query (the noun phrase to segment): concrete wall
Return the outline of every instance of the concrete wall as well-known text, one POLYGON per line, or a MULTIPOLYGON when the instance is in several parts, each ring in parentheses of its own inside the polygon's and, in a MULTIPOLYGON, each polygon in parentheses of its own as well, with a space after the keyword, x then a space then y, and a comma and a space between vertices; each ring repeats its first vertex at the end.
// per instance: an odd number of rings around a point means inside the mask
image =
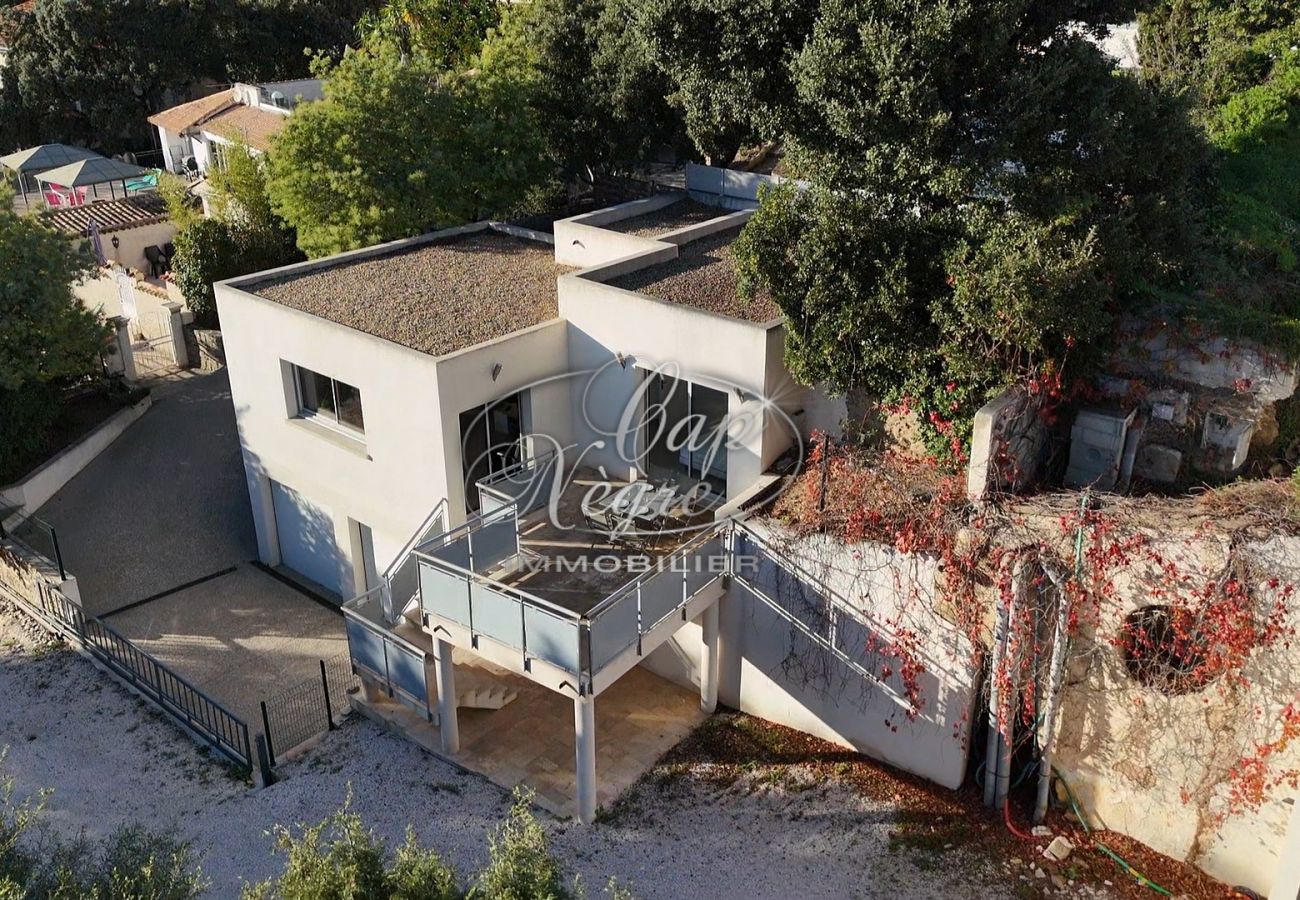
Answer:
POLYGON ((979 500, 995 492, 1015 492, 1034 482, 1042 463, 1047 436, 1047 429, 1039 414, 1041 406, 1024 389, 1012 388, 988 403, 976 413, 973 426, 971 457, 967 477, 967 493, 971 500, 979 500))
POLYGON ((557 263, 583 268, 600 265, 611 261, 658 248, 661 244, 656 239, 607 230, 601 226, 661 209, 682 199, 680 195, 664 194, 628 202, 555 222, 553 227, 557 263))
POLYGON ((72 445, 64 449, 28 475, 23 480, 0 489, 0 508, 17 508, 23 514, 30 514, 38 509, 110 445, 150 408, 151 398, 147 396, 132 406, 122 409, 72 445))
MULTIPOLYGON (((881 545, 865 544, 850 547, 820 538, 796 541, 788 536, 779 540, 817 580, 858 609, 857 627, 888 634, 885 622, 898 617, 921 635, 921 654, 928 672, 921 677, 922 712, 913 720, 884 682, 896 693, 902 692, 897 674, 879 680, 865 678, 842 658, 820 653, 768 603, 735 581, 720 606, 720 702, 757 716, 804 731, 953 788, 961 785, 966 767, 968 727, 979 686, 968 641, 948 622, 907 608, 909 596, 899 584, 913 585, 924 594, 933 595, 936 566, 932 560, 903 555, 881 545)), ((653 652, 642 665, 687 687, 699 686, 701 627, 689 622, 673 639, 653 652)), ((851 658, 878 674, 887 663, 897 673, 898 661, 886 652, 869 652, 859 643, 851 658)), ((760 533, 779 534, 770 523, 757 523, 760 533)))

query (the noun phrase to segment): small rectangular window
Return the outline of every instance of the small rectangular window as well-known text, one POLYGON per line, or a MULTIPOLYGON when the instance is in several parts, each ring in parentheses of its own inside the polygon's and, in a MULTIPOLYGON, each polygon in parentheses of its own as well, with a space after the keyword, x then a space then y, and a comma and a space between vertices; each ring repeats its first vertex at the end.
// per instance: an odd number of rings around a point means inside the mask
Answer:
POLYGON ((358 388, 303 367, 294 366, 299 415, 322 420, 359 432, 364 431, 361 395, 358 388))

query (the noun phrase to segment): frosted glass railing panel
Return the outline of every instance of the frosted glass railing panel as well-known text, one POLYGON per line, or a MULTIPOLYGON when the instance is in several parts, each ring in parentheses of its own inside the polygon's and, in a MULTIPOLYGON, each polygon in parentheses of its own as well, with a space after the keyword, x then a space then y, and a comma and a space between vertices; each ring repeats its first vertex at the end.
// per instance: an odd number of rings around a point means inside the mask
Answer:
POLYGON ((469 586, 464 576, 443 570, 428 562, 422 562, 419 567, 419 573, 421 604, 424 610, 467 627, 471 624, 469 586))
POLYGON ((550 663, 575 674, 580 671, 580 644, 578 622, 567 620, 536 607, 524 606, 524 623, 526 634, 527 648, 529 655, 550 663))
POLYGON ((501 593, 481 582, 475 582, 470 585, 471 602, 473 615, 473 629, 476 634, 483 635, 510 647, 523 648, 523 625, 521 603, 518 599, 501 593))

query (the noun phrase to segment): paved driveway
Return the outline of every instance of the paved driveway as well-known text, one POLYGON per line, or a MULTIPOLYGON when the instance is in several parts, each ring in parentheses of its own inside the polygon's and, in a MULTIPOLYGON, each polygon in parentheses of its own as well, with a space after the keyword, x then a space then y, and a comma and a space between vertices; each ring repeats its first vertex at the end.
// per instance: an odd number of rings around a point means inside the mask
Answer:
POLYGON ((342 616, 254 566, 256 546, 227 376, 222 372, 165 383, 155 389, 153 407, 37 513, 55 526, 68 570, 77 577, 84 607, 256 727, 260 727, 257 701, 319 674, 318 660, 347 651, 342 616))
POLYGON ((67 569, 76 576, 87 611, 103 614, 257 557, 256 545, 227 375, 221 372, 163 384, 155 389, 153 407, 36 514, 56 528, 67 569))

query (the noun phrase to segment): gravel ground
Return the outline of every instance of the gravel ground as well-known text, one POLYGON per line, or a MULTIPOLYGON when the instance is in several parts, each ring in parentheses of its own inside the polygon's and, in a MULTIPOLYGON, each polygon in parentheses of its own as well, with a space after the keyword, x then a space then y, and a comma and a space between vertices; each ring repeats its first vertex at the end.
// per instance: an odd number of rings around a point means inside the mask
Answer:
MULTIPOLYGON (((439 849, 462 873, 471 872, 485 861, 485 831, 507 814, 509 798, 495 786, 432 758, 358 716, 323 739, 320 746, 286 768, 281 783, 256 793, 209 760, 159 715, 69 650, 41 648, 14 611, 0 608, 0 735, 10 749, 6 767, 24 794, 50 786, 47 826, 61 834, 103 834, 120 824, 141 823, 180 834, 195 843, 214 897, 236 897, 242 878, 261 879, 279 870, 268 833, 275 823, 315 822, 341 805, 351 785, 357 808, 380 833, 395 842, 410 822, 423 842, 439 849)), ((1005 879, 976 862, 948 856, 941 870, 928 870, 927 860, 889 850, 895 809, 851 789, 789 768, 777 779, 758 771, 719 781, 704 768, 670 764, 632 791, 601 824, 585 828, 543 816, 558 855, 595 888, 613 875, 631 884, 639 898, 787 898, 970 898, 1008 895, 1005 879)))
POLYGON ((738 233, 735 229, 684 244, 677 259, 632 272, 612 280, 611 285, 726 316, 757 323, 765 323, 780 317, 780 310, 767 296, 758 296, 752 301, 743 300, 737 293, 737 280, 730 248, 738 233))
POLYGON ((688 198, 673 203, 652 212, 609 223, 598 227, 612 231, 646 237, 652 237, 731 214, 731 210, 710 206, 688 198))
POLYGON ((435 356, 463 349, 546 321, 558 315, 556 277, 567 269, 556 264, 552 245, 489 231, 473 233, 408 251, 328 267, 299 276, 259 284, 248 288, 262 297, 435 356))

